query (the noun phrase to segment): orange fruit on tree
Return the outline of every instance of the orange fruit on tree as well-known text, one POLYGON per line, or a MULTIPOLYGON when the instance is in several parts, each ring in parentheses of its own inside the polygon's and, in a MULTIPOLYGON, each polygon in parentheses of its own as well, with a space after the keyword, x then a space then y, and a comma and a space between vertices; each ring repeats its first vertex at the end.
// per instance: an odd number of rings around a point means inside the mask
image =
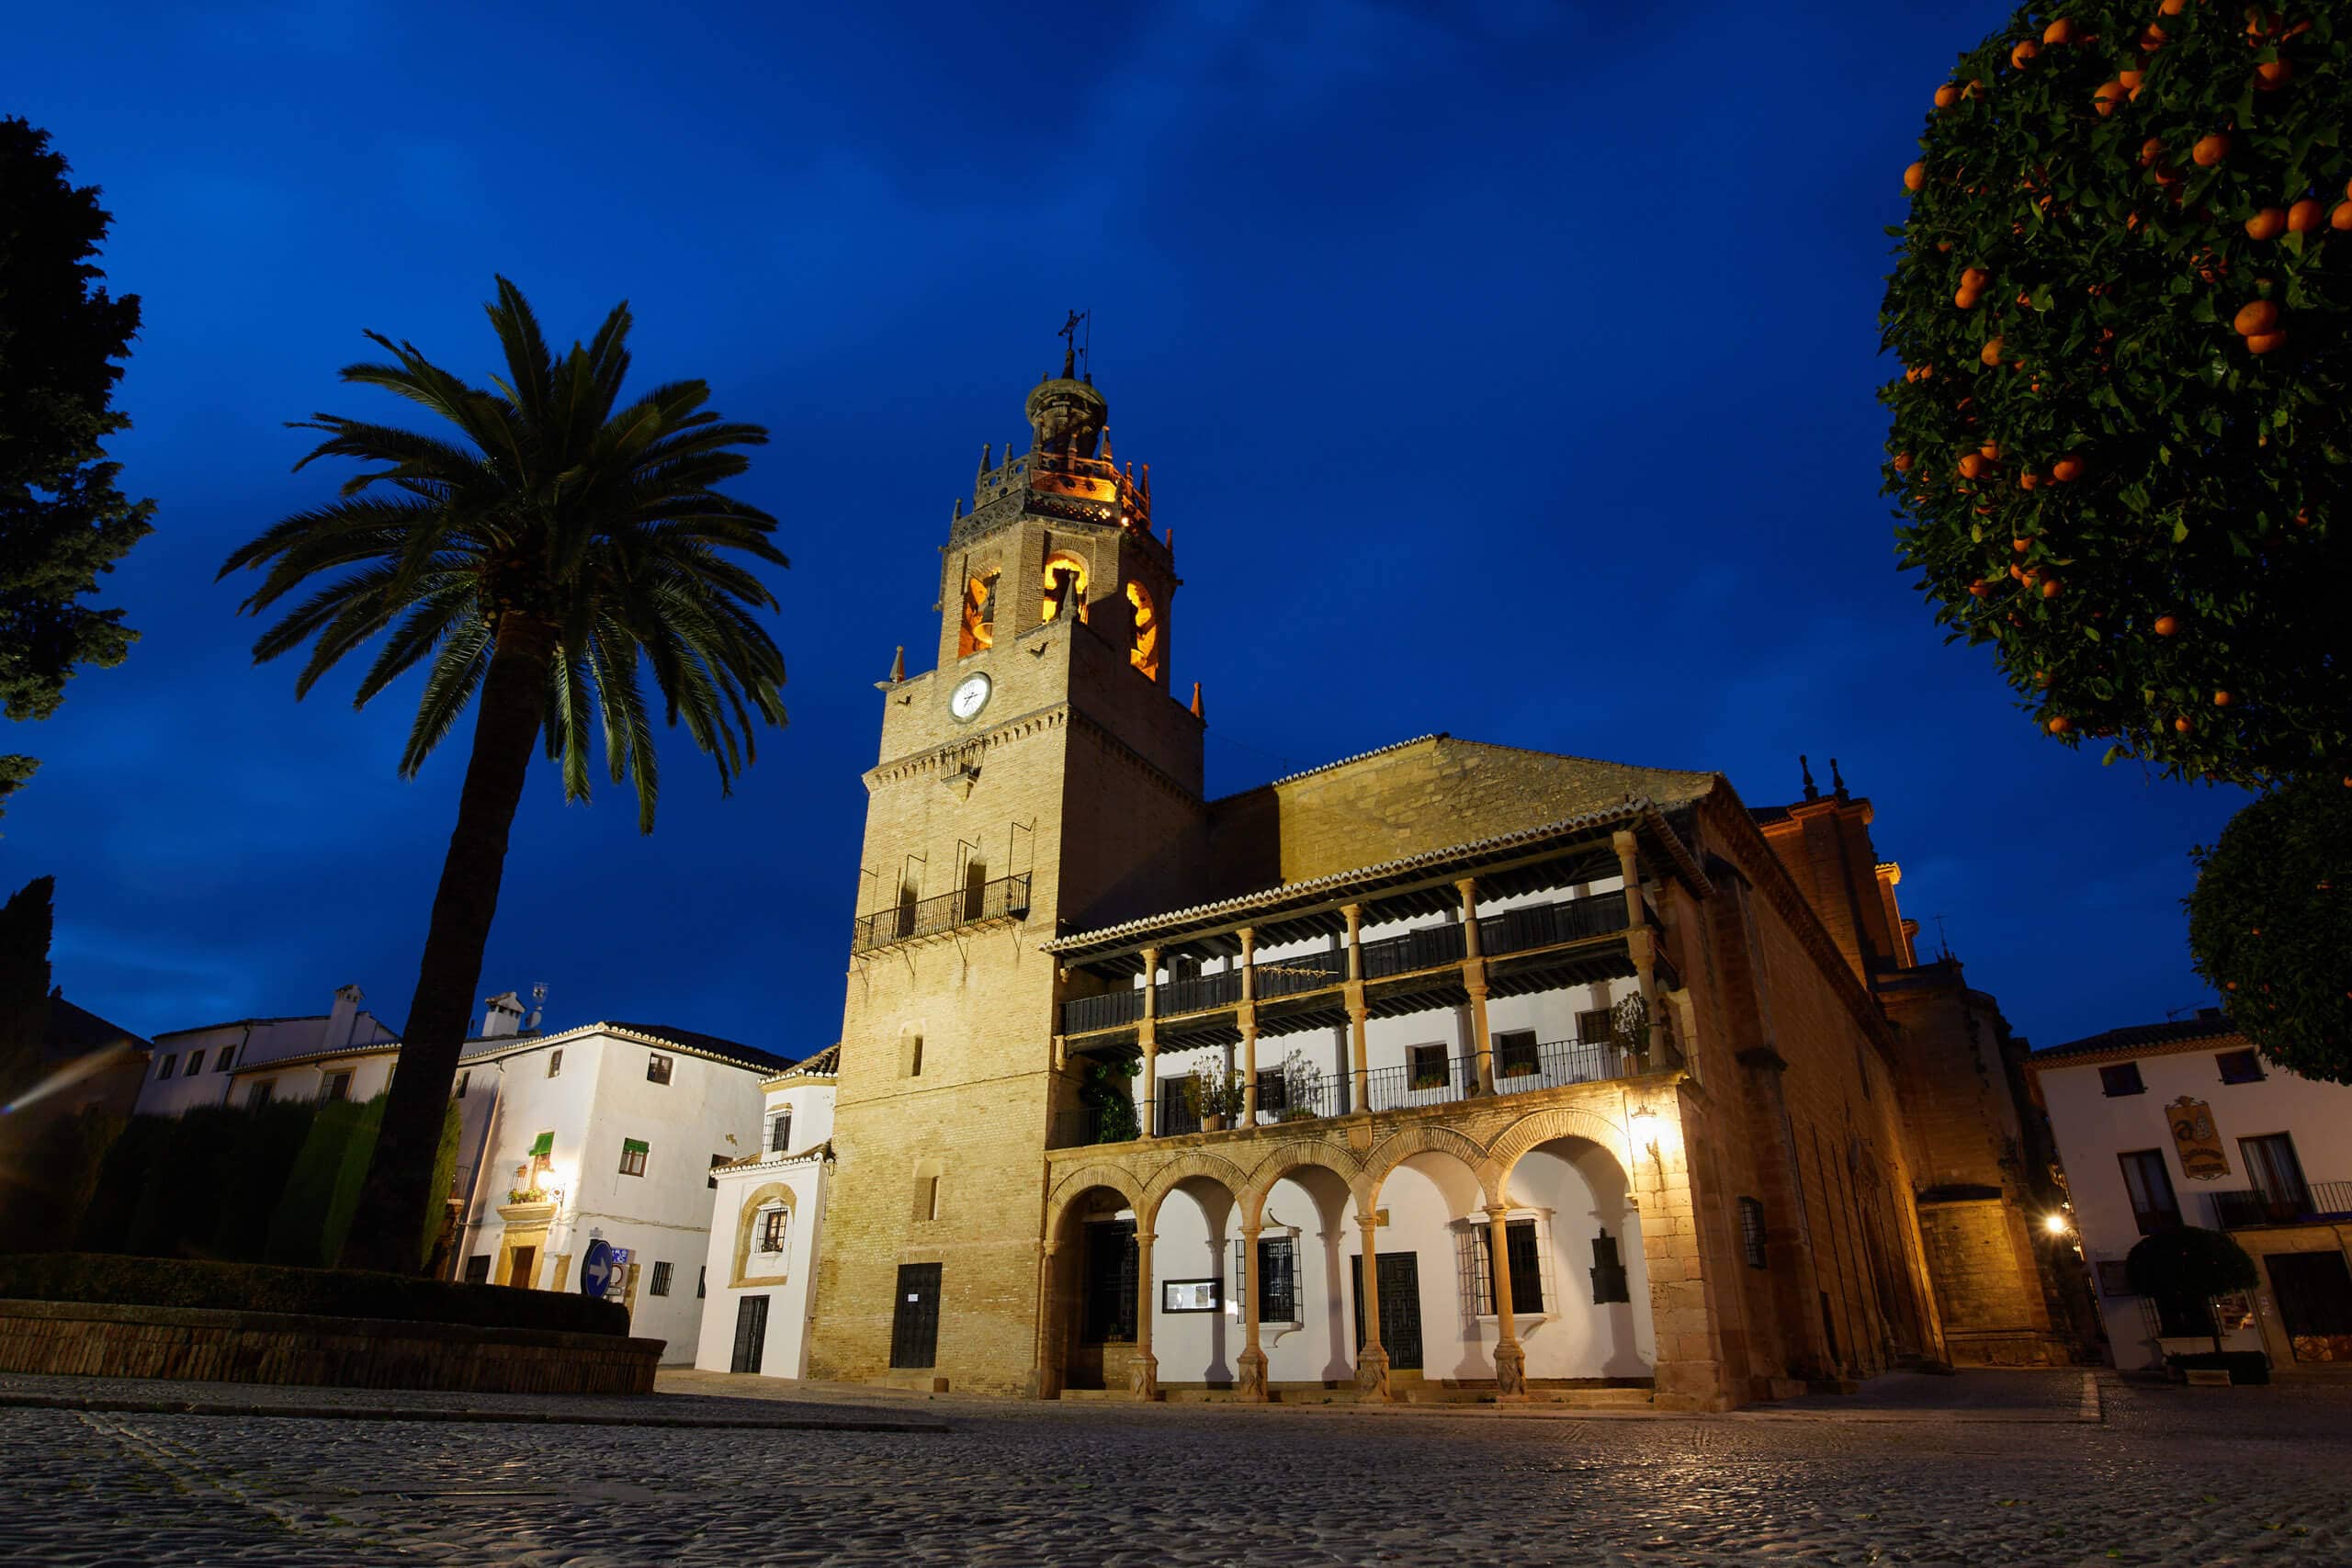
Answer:
POLYGON ((2030 491, 2037 488, 2041 479, 2036 473, 2030 469, 2019 473, 2019 488, 2030 491))
POLYGON ((2201 138, 2192 146, 2192 161, 2200 167, 2212 167, 2228 156, 2233 145, 2233 138, 2227 132, 2213 132, 2201 138))
POLYGON ((2002 451, 1997 442, 1986 442, 1980 446, 1980 454, 1989 460, 1996 461, 2002 457, 2002 451))
POLYGON ((1989 275, 1983 269, 1973 266, 1963 269, 1960 281, 1961 288, 1980 291, 1989 281, 1989 275))
POLYGON ((2009 57, 2012 67, 2020 70, 2024 69, 2029 62, 2040 52, 2038 45, 2029 39, 2020 42, 2013 49, 2009 57))
POLYGON ((1922 188, 1926 181, 1926 170, 1923 162, 1914 162, 1904 170, 1903 182, 1906 191, 1915 193, 1922 188))
POLYGON ((1974 309, 1980 301, 1981 294, 1979 290, 1964 287, 1955 291, 1954 305, 1962 310, 1974 309))
POLYGON ((2173 723, 2173 727, 2177 733, 2188 734, 2193 728, 2192 721, 2186 716, 2177 716, 2173 723))
POLYGON ((2118 79, 2121 85, 2135 92, 2143 83, 2143 73, 2136 70, 2126 70, 2119 73, 2118 79))
POLYGON ((1973 479, 1978 478, 1989 465, 1986 459, 1979 453, 1971 452, 1962 457, 1958 463, 1958 471, 1962 478, 1973 479))
POLYGON ((1895 456, 1893 460, 1893 468, 1899 473, 1907 473, 1914 465, 1913 456, 1906 452, 1895 456))
POLYGON ((2288 231, 2288 214, 2280 208, 2267 207, 2260 209, 2246 220, 2245 226, 2246 233, 2254 240, 2266 242, 2275 239, 2288 231))
POLYGON ((2052 578, 2043 582, 2041 589, 2042 595, 2046 600, 2057 598, 2061 592, 2061 584, 2059 579, 2052 578))
POLYGON ((2075 25, 2071 20, 2062 18, 2051 22, 2045 28, 2041 40, 2044 44, 2062 45, 2069 44, 2075 41, 2077 34, 2075 25))
POLYGON ((2027 537, 2013 537, 2012 543, 2014 551, 2021 554, 2029 550, 2031 545, 2031 540, 2027 537))
POLYGON ((2083 460, 2077 457, 2070 455, 2058 460, 2052 467, 2052 479, 2058 482, 2069 482, 2079 477, 2085 470, 2086 466, 2083 460))
POLYGON ((1980 351, 1980 362, 1989 367, 1997 367, 2001 360, 2004 339, 1996 335, 1987 340, 1980 351))
POLYGON ((2287 211, 2287 225, 2290 231, 2299 233, 2312 232, 2319 229, 2325 220, 2326 215, 2322 204, 2316 199, 2305 198, 2297 201, 2287 211))
POLYGON ((2331 228, 2337 231, 2352 231, 2352 200, 2347 200, 2337 205, 2331 212, 2330 222, 2331 228))
POLYGON ((2064 716, 2056 716, 2047 721, 2047 730, 2053 735, 2065 733, 2073 728, 2072 720, 2064 716))
POLYGON ((1988 597, 1992 590, 1992 586, 1986 580, 1979 579, 1973 581, 1968 590, 1972 596, 1981 599, 1988 597))
POLYGON ((2161 16, 2177 16, 2185 8, 2187 0, 2161 0, 2158 9, 2161 16))
POLYGON ((2281 331, 2267 333, 2252 334, 2245 338, 2245 346, 2252 353, 2257 355, 2267 355, 2284 344, 2287 340, 2287 334, 2281 331))
POLYGON ((1948 84, 1938 88, 1934 95, 1934 105, 1939 109, 1948 108, 1960 100, 1962 96, 1961 89, 1955 85, 1948 84))
POLYGON ((2216 691, 2213 695, 2213 704, 2218 706, 2225 706, 2230 705, 2233 700, 2232 694, 2226 691, 2216 691))
POLYGON ((2253 84, 2258 91, 2276 91, 2286 85, 2292 76, 2292 63, 2284 58, 2256 65, 2253 84))
POLYGON ((2143 51, 2152 52, 2161 49, 2167 39, 2167 36, 2161 27, 2151 24, 2140 34, 2139 48, 2143 51))
POLYGON ((2128 90, 2117 80, 2109 80, 2095 89, 2093 96, 2096 109, 2102 117, 2110 115, 2125 100, 2128 90))
POLYGON ((2152 628, 2156 636, 2168 637, 2175 635, 2177 629, 2177 618, 2168 614, 2156 618, 2152 628))
POLYGON ((2161 138, 2150 137, 2142 143, 2138 162, 2143 166, 2154 165, 2160 158, 2165 150, 2165 143, 2161 138))
POLYGON ((2276 303, 2266 299, 2256 299, 2242 307, 2233 317, 2233 326, 2242 336, 2251 336, 2271 333, 2277 329, 2279 312, 2276 303))

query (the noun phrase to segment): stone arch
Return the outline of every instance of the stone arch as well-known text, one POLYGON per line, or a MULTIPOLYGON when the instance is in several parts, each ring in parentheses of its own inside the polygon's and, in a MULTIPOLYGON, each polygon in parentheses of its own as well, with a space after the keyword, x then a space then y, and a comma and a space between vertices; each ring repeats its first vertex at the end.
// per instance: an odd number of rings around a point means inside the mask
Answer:
POLYGON ((1238 1207, 1250 1182, 1240 1168, 1219 1156, 1194 1149, 1170 1160, 1155 1173, 1146 1187, 1145 1203, 1136 1206, 1141 1233, 1153 1230, 1159 1206, 1169 1193, 1184 1180, 1198 1176, 1219 1183, 1238 1207))
POLYGON ((1069 1173, 1057 1183, 1049 1201, 1049 1215, 1044 1237, 1048 1244, 1056 1242, 1071 1203, 1094 1188, 1109 1189, 1125 1198, 1141 1220, 1145 1206, 1136 1194, 1146 1190, 1131 1172, 1110 1165, 1090 1164, 1069 1173))
POLYGON ((748 1276, 746 1270, 750 1260, 753 1229, 761 1211, 778 1201, 791 1218, 786 1224, 797 1224, 797 1197, 789 1185, 781 1181, 765 1183, 746 1195, 740 1204, 729 1284, 730 1288, 778 1285, 786 1282, 788 1275, 748 1276))
POLYGON ((1508 1125, 1489 1145, 1495 1192, 1499 1195, 1507 1190, 1510 1175, 1519 1159, 1536 1145, 1562 1137, 1575 1137, 1598 1145, 1616 1161, 1630 1183, 1635 1177, 1627 1157, 1627 1134, 1623 1127, 1590 1111, 1566 1107, 1554 1107, 1532 1111, 1508 1125))
POLYGON ((1365 1158, 1363 1175, 1358 1185, 1360 1205, 1368 1212, 1376 1206, 1381 1187, 1396 1168, 1417 1153, 1436 1152, 1454 1156, 1470 1168, 1488 1203, 1499 1202, 1500 1177, 1487 1150, 1460 1131, 1433 1122, 1419 1122, 1405 1128, 1375 1146, 1365 1158))
POLYGON ((1275 1185, 1292 1171, 1309 1166, 1331 1171, 1349 1190, 1351 1198, 1359 1195, 1363 1162, 1347 1148, 1328 1143, 1300 1141, 1283 1145, 1267 1153, 1251 1169, 1245 1188, 1237 1192, 1244 1224, 1256 1224, 1264 1202, 1275 1185))

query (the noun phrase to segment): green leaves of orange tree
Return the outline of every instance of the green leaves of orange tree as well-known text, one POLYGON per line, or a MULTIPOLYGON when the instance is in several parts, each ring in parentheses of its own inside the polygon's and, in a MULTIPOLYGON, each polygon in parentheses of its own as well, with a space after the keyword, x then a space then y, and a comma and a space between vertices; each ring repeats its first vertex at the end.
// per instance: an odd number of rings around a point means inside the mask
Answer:
POLYGON ((2312 772, 2352 775, 2352 547, 2339 519, 2352 452, 2346 398, 2352 344, 2352 12, 2312 1, 2274 9, 2135 0, 2025 10, 1960 61, 1925 126, 1881 326, 1905 371, 1881 392, 1893 415, 1884 486, 1897 500, 1899 553, 1953 637, 1986 646, 2036 721, 2071 746, 2091 738, 2173 774, 2256 784, 2312 772))

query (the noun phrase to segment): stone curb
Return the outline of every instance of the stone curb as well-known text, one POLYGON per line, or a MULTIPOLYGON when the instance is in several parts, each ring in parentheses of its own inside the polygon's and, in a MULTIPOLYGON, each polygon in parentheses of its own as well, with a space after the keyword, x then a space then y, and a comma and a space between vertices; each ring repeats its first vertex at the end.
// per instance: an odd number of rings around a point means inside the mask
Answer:
POLYGON ((950 1433, 953 1429, 946 1422, 842 1420, 612 1414, 525 1410, 404 1408, 390 1406, 345 1406, 13 1393, 0 1393, 0 1408, 46 1409, 79 1412, 458 1424, 512 1424, 701 1429, 787 1430, 856 1433, 950 1433))

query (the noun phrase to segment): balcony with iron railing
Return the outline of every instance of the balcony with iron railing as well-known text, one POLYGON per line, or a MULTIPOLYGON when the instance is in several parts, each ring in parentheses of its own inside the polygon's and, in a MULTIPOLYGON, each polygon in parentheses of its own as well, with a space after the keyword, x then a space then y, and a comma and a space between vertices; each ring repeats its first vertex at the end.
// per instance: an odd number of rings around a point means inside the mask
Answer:
MULTIPOLYGON (((1354 1075, 1304 1072, 1294 1066, 1261 1069, 1254 1124, 1246 1122, 1247 1112, 1222 1114, 1203 1108, 1216 1099, 1213 1079, 1180 1073, 1159 1082, 1158 1094, 1076 1108, 1057 1120, 1054 1148, 1134 1142, 1148 1125, 1160 1137, 1322 1120, 1349 1114, 1356 1109, 1354 1075)), ((1502 1096, 1631 1078, 1674 1068, 1679 1061, 1670 1043, 1662 1060, 1655 1064, 1648 1053, 1626 1049, 1615 1041, 1566 1041, 1524 1044, 1498 1043, 1493 1055, 1493 1096, 1502 1096)), ((1367 1071, 1362 1109, 1378 1114, 1483 1099, 1475 1055, 1383 1066, 1367 1071)))
POLYGON ((857 917, 854 922, 852 952, 856 954, 894 942, 941 933, 960 927, 994 919, 1024 918, 1028 912, 1031 877, 1024 873, 980 883, 933 898, 909 901, 857 917))
POLYGON ((2352 1221, 2352 1180, 2303 1183, 2294 1188, 2222 1190, 2207 1193, 2215 1227, 2222 1230, 2352 1221))
MULTIPOLYGON (((1507 909, 1478 918, 1480 956, 1490 961, 1564 949, 1623 933, 1629 925, 1623 895, 1612 892, 1507 909)), ((1396 994, 1409 995, 1415 977, 1433 976, 1448 986, 1468 954, 1464 925, 1451 923, 1428 926, 1358 944, 1363 982, 1396 994)), ((1262 1004, 1338 989, 1347 981, 1349 952, 1340 947, 1257 961, 1253 965, 1255 1000, 1262 1004)), ((1152 1006, 1157 1018, 1166 1020, 1234 1009, 1242 1000, 1241 968, 1233 966, 1206 974, 1158 982, 1152 1006)), ((1145 989, 1139 986, 1094 996, 1073 998, 1061 1004, 1062 1032, 1069 1037, 1133 1029, 1143 1019, 1145 989)), ((1669 990, 1679 986, 1679 977, 1661 954, 1655 962, 1660 984, 1669 990)), ((1657 917, 1645 903, 1645 921, 1656 930, 1657 917)))

